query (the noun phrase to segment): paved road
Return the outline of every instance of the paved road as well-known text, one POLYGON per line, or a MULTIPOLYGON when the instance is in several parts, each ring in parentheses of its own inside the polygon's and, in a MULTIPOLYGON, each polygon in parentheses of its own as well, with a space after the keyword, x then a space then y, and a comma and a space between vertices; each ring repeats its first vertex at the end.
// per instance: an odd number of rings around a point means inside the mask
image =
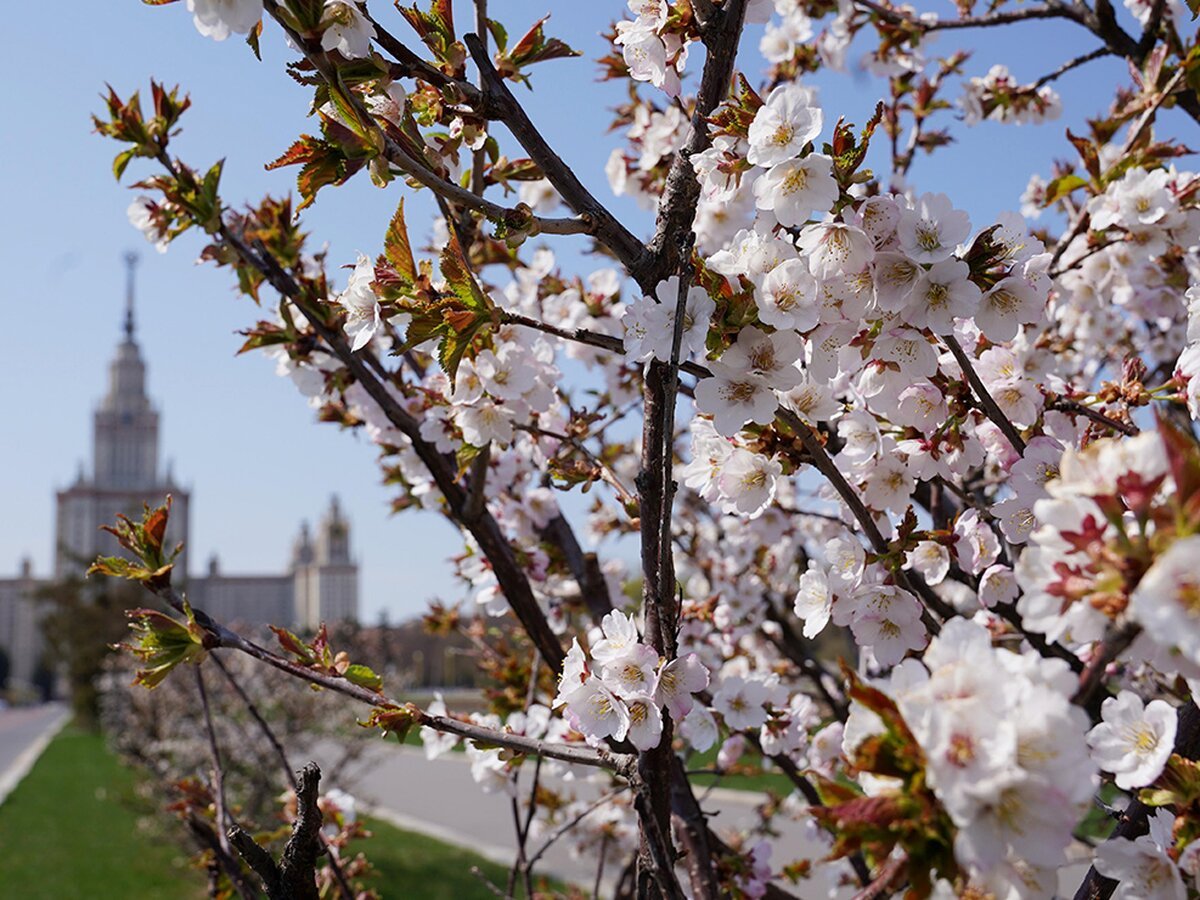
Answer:
POLYGON ((69 716, 63 704, 56 704, 0 710, 0 804, 15 785, 25 774, 40 751, 40 746, 69 716))
MULTIPOLYGON (((465 753, 449 753, 430 763, 418 749, 379 741, 361 759, 345 771, 338 786, 348 791, 361 801, 379 807, 394 824, 467 847, 496 862, 509 866, 514 858, 515 838, 510 797, 503 793, 484 794, 472 779, 465 753)), ((702 804, 706 811, 716 812, 711 821, 718 833, 725 833, 755 822, 754 805, 762 800, 762 795, 723 790, 713 792, 702 804)), ((573 859, 565 845, 555 845, 545 854, 537 871, 590 886, 595 876, 595 861, 573 859)), ((776 823, 782 833, 776 844, 777 864, 813 851, 799 824, 781 820, 776 823)), ((599 796, 598 789, 578 789, 579 796, 599 796)), ((318 750, 318 763, 333 758, 318 750)), ((523 796, 527 796, 528 781, 523 786, 523 796)))

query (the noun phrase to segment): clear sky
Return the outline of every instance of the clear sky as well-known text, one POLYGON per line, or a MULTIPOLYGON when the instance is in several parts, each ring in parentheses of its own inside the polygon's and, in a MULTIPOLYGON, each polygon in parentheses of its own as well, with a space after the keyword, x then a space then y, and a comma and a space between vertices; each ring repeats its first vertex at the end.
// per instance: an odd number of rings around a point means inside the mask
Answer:
MULTIPOLYGON (((194 264, 204 236, 188 234, 161 257, 128 225, 125 210, 133 196, 109 172, 117 145, 91 133, 89 114, 99 110, 105 81, 123 96, 138 88, 147 96, 149 77, 182 85, 194 100, 176 149, 195 168, 227 158, 222 195, 230 205, 293 189, 294 170, 267 172, 261 167, 312 126, 306 118, 309 94, 281 71, 291 57, 274 26, 267 26, 261 64, 238 38, 217 44, 198 36, 183 3, 153 9, 136 1, 76 2, 55 4, 54 28, 27 29, 6 43, 7 68, 13 74, 0 127, 0 267, 7 274, 0 289, 5 316, 0 371, 6 402, 0 425, 0 576, 15 571, 22 556, 32 557, 37 574, 48 574, 53 550, 53 489, 67 485, 90 452, 92 408, 104 392, 108 364, 120 335, 124 252, 133 248, 143 256, 138 279, 138 336, 149 367, 149 389, 162 414, 162 459, 173 460, 175 477, 193 489, 191 566, 194 572, 216 551, 226 572, 281 572, 301 519, 316 520, 336 491, 352 522, 352 545, 362 565, 363 620, 374 621, 385 608, 394 619, 418 613, 433 595, 452 601, 462 593, 442 561, 461 547, 455 531, 435 514, 412 512, 393 518, 369 442, 316 421, 298 393, 258 354, 236 357, 237 332, 260 317, 250 301, 235 294, 228 273, 194 264)), ((515 35, 549 10, 549 31, 584 52, 584 59, 538 64, 527 100, 534 120, 599 197, 610 199, 602 168, 615 139, 606 134, 611 108, 623 99, 619 85, 597 83, 594 59, 607 50, 597 34, 624 10, 623 3, 569 0, 491 0, 492 13, 515 35)), ((1068 153, 1062 129, 1102 111, 1124 64, 1106 59, 1060 80, 1066 118, 1040 127, 984 125, 968 130, 955 123, 960 145, 914 167, 912 180, 920 190, 945 191, 981 225, 999 210, 1015 209, 1029 175, 1068 153)), ((380 192, 363 175, 346 188, 324 192, 304 220, 318 243, 329 241, 332 261, 352 262, 357 249, 374 255, 404 184, 380 192)), ((1095 46, 1091 37, 1068 25, 1040 21, 995 32, 967 66, 973 76, 1002 61, 1024 82, 1095 46)), ((860 75, 819 77, 827 121, 864 122, 880 95, 882 83, 860 75)), ((741 62, 753 80, 762 73, 754 60, 758 31, 744 41, 741 62)), ((397 35, 411 35, 389 3, 371 4, 397 35)), ((624 200, 613 198, 613 208, 646 232, 650 221, 624 200)), ((410 225, 419 232, 431 206, 427 198, 408 203, 410 225)), ((581 260, 578 239, 558 240, 567 260, 581 260)), ((151 173, 150 164, 134 161, 125 182, 151 173)), ((930 7, 951 17, 949 2, 930 7)), ((942 53, 960 45, 943 38, 942 53)))

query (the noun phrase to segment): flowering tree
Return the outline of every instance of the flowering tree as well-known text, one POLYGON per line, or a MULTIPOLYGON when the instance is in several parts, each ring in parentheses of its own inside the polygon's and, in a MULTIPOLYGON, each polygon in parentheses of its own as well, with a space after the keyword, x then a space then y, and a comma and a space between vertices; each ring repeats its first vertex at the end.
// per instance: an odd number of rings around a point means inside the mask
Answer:
MULTIPOLYGON (((1200 713, 1191 699, 1200 668, 1200 290, 1200 176, 1174 165, 1188 148, 1155 132, 1160 120, 1200 123, 1200 46, 1186 12, 1171 0, 1066 0, 958 5, 953 18, 875 0, 629 0, 602 72, 629 85, 606 175, 613 190, 657 210, 653 234, 637 235, 615 217, 544 139, 510 87, 535 84, 546 61, 578 55, 538 21, 517 39, 476 0, 469 29, 447 0, 397 9, 417 39, 403 39, 359 0, 187 0, 199 32, 210 38, 284 39, 295 59, 288 72, 313 90, 318 135, 303 135, 270 166, 298 165, 299 205, 273 197, 237 212, 219 196, 220 164, 202 173, 171 154, 170 140, 189 101, 155 83, 152 113, 112 92, 97 129, 122 143, 116 175, 137 157, 154 162, 130 217, 161 248, 195 226, 211 238, 202 257, 233 270, 242 292, 274 313, 247 330, 245 348, 270 353, 322 417, 372 438, 397 506, 434 510, 461 528, 466 549, 454 562, 482 612, 502 624, 515 682, 486 715, 463 716, 392 700, 376 673, 332 651, 324 631, 308 642, 281 629, 271 650, 197 611, 172 587, 164 508, 115 527, 132 558, 99 560, 95 569, 139 580, 176 612, 135 611, 141 681, 152 687, 179 664, 233 651, 365 703, 370 725, 401 734, 418 725, 431 756, 465 740, 482 788, 514 791, 520 849, 509 894, 529 879, 540 842, 567 839, 624 868, 618 891, 643 897, 811 896, 818 882, 878 895, 1186 897, 1200 865, 1200 713), (917 152, 949 153, 952 100, 965 121, 1036 122, 1059 115, 1054 79, 1107 55, 1129 63, 1111 103, 1063 146, 1073 159, 1031 179, 1022 212, 1064 220, 1061 232, 1031 231, 1021 214, 975 224, 953 199, 907 185, 917 152), (411 241, 401 198, 375 258, 360 256, 338 291, 295 217, 322 191, 356 177, 434 194, 441 212, 424 259, 411 241), (928 38, 1040 19, 1063 19, 1095 37, 1095 49, 1021 85, 1000 65, 980 79, 964 76, 965 52, 930 58, 928 38), (767 810, 760 831, 738 838, 710 829, 685 761, 720 744, 719 768, 756 753, 792 780, 794 797, 767 810), (856 128, 824 109, 803 75, 842 67, 858 46, 881 97, 873 118, 856 128), (555 235, 589 235, 607 264, 587 274, 563 272, 553 253, 555 235), (603 793, 566 789, 546 803, 540 775, 592 770, 610 780, 603 793), (815 843, 803 849, 770 840, 772 815, 804 817, 815 843), (839 669, 814 644, 839 630, 857 650, 839 669), (591 490, 590 505, 571 522, 555 493, 591 490), (864 169, 869 147, 890 143, 890 173, 864 169), (740 38, 750 22, 766 23, 756 61, 740 38), (636 537, 641 571, 628 571, 618 548, 636 537), (1088 862, 1069 884, 1068 857, 1088 862), (1096 821, 1097 797, 1117 822, 1096 821)), ((263 852, 241 836, 237 847, 258 872, 263 852)), ((437 623, 454 628, 462 612, 436 610, 437 623)), ((303 802, 292 841, 304 847, 303 802)))

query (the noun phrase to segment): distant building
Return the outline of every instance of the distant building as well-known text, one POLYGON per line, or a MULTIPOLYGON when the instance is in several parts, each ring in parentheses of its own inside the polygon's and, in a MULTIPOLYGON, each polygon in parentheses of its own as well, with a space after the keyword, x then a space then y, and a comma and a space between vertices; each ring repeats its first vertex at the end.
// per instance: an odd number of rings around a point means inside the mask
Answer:
MULTIPOLYGON (((117 513, 140 517, 144 504, 159 505, 169 493, 173 501, 165 544, 188 543, 190 491, 174 480, 169 467, 164 474, 159 467, 159 414, 146 394, 146 366, 135 338, 133 274, 136 257, 127 256, 128 275, 124 336, 110 365, 107 392, 94 413, 91 475, 81 467, 72 485, 57 492, 53 580, 81 575, 96 556, 122 553, 114 537, 100 528, 113 522, 117 513)), ((358 566, 351 554, 349 526, 334 496, 313 537, 303 522, 287 570, 278 574, 223 574, 216 556, 210 559, 205 574, 187 576, 187 551, 176 561, 176 576, 192 604, 225 623, 276 624, 300 630, 313 630, 320 624, 356 620, 358 609, 358 566)), ((38 606, 32 594, 49 580, 35 578, 27 558, 15 578, 0 578, 0 647, 8 658, 11 686, 28 687, 39 665, 42 648, 38 606)))

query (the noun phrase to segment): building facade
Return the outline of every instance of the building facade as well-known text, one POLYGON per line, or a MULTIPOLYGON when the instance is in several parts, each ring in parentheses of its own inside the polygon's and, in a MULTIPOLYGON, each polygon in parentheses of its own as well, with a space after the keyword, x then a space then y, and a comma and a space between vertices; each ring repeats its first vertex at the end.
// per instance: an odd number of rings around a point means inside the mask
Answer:
POLYGON ((358 566, 351 553, 349 525, 334 496, 314 535, 303 522, 288 567, 277 574, 225 574, 214 555, 203 574, 187 575, 190 491, 159 465, 159 415, 146 392, 146 366, 135 338, 133 273, 136 257, 129 256, 124 334, 109 368, 107 391, 94 413, 90 472, 81 465, 72 485, 56 492, 55 548, 53 570, 49 578, 35 578, 30 560, 22 560, 18 576, 0 579, 0 647, 8 661, 10 685, 19 690, 30 686, 42 661, 41 606, 36 597, 39 588, 49 583, 82 576, 96 556, 122 554, 115 538, 100 527, 112 523, 118 513, 140 518, 144 504, 159 506, 169 494, 173 499, 165 545, 185 544, 185 551, 176 562, 176 578, 193 605, 225 623, 252 626, 271 623, 303 631, 315 630, 321 622, 333 623, 358 618, 358 566))

